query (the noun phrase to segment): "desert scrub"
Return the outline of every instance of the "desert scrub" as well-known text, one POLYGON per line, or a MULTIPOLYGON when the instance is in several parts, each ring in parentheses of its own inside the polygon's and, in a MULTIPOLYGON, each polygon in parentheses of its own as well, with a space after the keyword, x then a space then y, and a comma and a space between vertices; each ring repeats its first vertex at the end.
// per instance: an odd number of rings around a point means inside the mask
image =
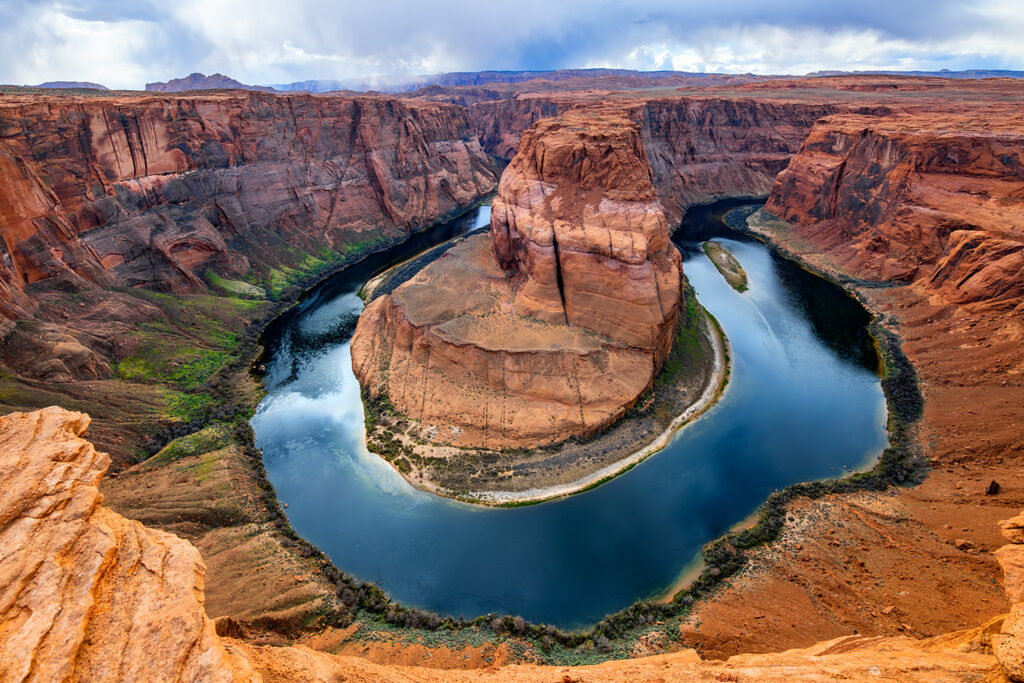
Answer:
POLYGON ((749 289, 747 275, 737 259, 723 245, 711 241, 703 242, 703 250, 723 277, 732 288, 741 293, 749 289))
POLYGON ((186 457, 205 454, 223 448, 231 442, 231 433, 229 427, 223 424, 215 424, 206 427, 192 434, 175 439, 145 463, 146 468, 159 467, 186 457))

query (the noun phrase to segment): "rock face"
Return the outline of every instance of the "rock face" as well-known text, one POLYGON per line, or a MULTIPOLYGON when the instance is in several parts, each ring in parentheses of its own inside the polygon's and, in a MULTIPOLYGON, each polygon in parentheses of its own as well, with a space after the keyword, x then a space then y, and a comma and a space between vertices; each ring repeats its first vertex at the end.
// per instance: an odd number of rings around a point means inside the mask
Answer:
POLYGON ((640 125, 653 176, 652 181, 670 224, 674 229, 689 206, 729 197, 766 196, 772 188, 777 174, 785 168, 804 140, 816 120, 836 110, 838 105, 816 102, 777 102, 742 99, 674 97, 650 100, 634 110, 633 115, 640 125))
POLYGON ((523 138, 520 151, 503 174, 488 236, 475 236, 450 251, 396 291, 373 302, 362 315, 352 342, 353 368, 372 397, 386 396, 399 412, 427 426, 435 440, 494 448, 533 446, 593 432, 615 420, 649 387, 671 344, 679 312, 681 285, 680 255, 669 240, 668 225, 656 201, 639 130, 632 121, 619 115, 571 113, 537 123, 523 138))
POLYGON ((89 424, 88 416, 53 407, 32 413, 0 417, 0 482, 5 493, 0 501, 0 543, 5 550, 0 561, 0 676, 3 680, 136 681, 260 681, 242 654, 222 644, 203 608, 204 566, 195 548, 175 536, 144 527, 104 508, 97 486, 110 461, 80 436, 89 424))
MULTIPOLYGON (((773 102, 742 98, 677 96, 624 101, 618 109, 638 122, 654 185, 670 225, 675 227, 688 206, 732 196, 762 196, 768 194, 777 175, 799 149, 815 121, 842 108, 838 105, 816 102, 773 102)), ((546 95, 480 103, 470 107, 473 124, 486 151, 500 158, 510 159, 519 147, 520 138, 527 129, 540 119, 552 117, 574 108, 585 109, 590 106, 580 98, 546 95)))
POLYGON ((862 278, 908 282, 919 280, 921 287, 952 303, 991 302, 1019 299, 1024 295, 1024 280, 1019 275, 1024 262, 1024 134, 1019 116, 1007 111, 994 110, 977 114, 927 113, 895 115, 882 119, 851 115, 830 116, 816 124, 796 157, 779 176, 766 209, 801 228, 800 235, 826 252, 840 268, 862 278))
POLYGON ((495 255, 502 269, 522 276, 515 298, 515 310, 520 315, 597 332, 619 342, 656 353, 654 367, 660 367, 678 313, 681 269, 679 253, 670 242, 668 224, 655 197, 648 161, 637 126, 625 118, 612 115, 568 114, 536 123, 522 138, 520 151, 503 174, 498 196, 492 206, 491 234, 495 255))
POLYGON ((1004 588, 1011 603, 1011 610, 1004 620, 999 633, 992 636, 992 646, 1000 665, 1011 681, 1024 682, 1024 546, 1020 532, 1024 512, 1014 518, 1002 522, 1003 534, 1011 543, 998 549, 995 553, 1004 574, 1004 588))
POLYGON ((464 110, 444 105, 404 103, 385 99, 230 94, 201 97, 62 100, 56 104, 32 101, 0 107, 0 213, 6 250, 3 279, 9 291, 63 274, 103 286, 113 284, 178 292, 202 289, 202 272, 213 266, 228 276, 244 274, 253 262, 279 265, 290 248, 316 254, 325 248, 340 250, 389 230, 397 234, 437 220, 460 209, 491 189, 497 177, 472 133, 464 110))

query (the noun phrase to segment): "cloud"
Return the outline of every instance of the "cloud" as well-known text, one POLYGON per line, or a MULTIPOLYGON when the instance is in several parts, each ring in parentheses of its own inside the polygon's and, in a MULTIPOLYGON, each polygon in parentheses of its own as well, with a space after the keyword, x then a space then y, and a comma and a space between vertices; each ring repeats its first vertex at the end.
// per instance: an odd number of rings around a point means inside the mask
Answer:
POLYGON ((47 80, 93 80, 115 87, 141 87, 146 81, 163 80, 196 71, 225 73, 244 82, 261 84, 310 79, 398 78, 441 71, 496 69, 549 69, 587 66, 769 73, 801 73, 822 69, 1024 68, 1024 17, 1018 0, 871 0, 836 2, 825 0, 724 0, 706 1, 520 0, 514 5, 463 0, 435 3, 407 0, 332 2, 328 0, 198 0, 118 2, 114 0, 0 0, 0 82, 31 83, 47 80))

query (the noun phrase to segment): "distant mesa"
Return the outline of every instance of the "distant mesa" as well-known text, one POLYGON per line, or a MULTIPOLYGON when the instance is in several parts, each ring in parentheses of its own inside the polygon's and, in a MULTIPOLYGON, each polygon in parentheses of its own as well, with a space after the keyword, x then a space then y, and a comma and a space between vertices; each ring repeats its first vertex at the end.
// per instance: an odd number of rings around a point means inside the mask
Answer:
POLYGON ((110 90, 106 86, 97 83, 76 81, 51 81, 29 87, 56 89, 83 89, 110 90))
POLYGON ((178 92, 199 90, 236 89, 266 92, 276 92, 273 87, 247 85, 220 73, 216 73, 209 76, 197 72, 183 78, 173 79, 166 82, 146 83, 145 90, 151 92, 178 92))

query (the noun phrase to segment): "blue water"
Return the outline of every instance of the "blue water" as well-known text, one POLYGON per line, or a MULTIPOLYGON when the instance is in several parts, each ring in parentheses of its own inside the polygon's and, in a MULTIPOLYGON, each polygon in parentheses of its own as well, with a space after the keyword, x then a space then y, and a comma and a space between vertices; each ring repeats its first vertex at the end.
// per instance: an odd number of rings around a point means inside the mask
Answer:
POLYGON ((363 304, 355 293, 374 270, 401 255, 408 256, 432 242, 488 223, 490 210, 484 207, 452 224, 417 238, 418 242, 331 279, 268 330, 267 393, 252 420, 267 471, 296 531, 326 552, 341 570, 376 584, 403 603, 447 614, 470 617, 489 612, 520 614, 531 621, 568 628, 586 626, 640 598, 663 592, 699 555, 701 547, 752 513, 773 490, 795 482, 834 477, 870 463, 886 445, 884 399, 864 328, 866 312, 834 286, 771 254, 763 245, 727 230, 711 210, 693 212, 677 240, 684 254, 684 270, 704 306, 719 320, 731 344, 732 378, 719 404, 676 436, 670 446, 626 474, 594 490, 564 500, 516 509, 488 509, 454 502, 413 489, 386 462, 367 452, 363 442, 363 410, 346 340, 363 304), (730 288, 690 237, 719 239, 736 257, 748 273, 751 290, 741 295, 730 288))

